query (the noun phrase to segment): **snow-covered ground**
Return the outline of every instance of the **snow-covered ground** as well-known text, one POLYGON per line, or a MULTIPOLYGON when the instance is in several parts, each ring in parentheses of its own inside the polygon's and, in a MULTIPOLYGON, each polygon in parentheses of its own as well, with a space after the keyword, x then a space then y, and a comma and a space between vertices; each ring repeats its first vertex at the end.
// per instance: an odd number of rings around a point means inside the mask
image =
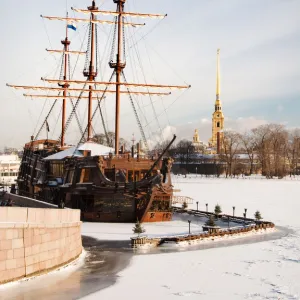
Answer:
MULTIPOLYGON (((207 220, 207 217, 196 217, 186 214, 181 214, 179 217, 175 214, 173 218, 173 221, 169 222, 146 223, 142 224, 142 225, 145 230, 145 234, 149 237, 165 236, 176 235, 184 235, 189 233, 188 220, 192 220, 190 225, 190 229, 192 234, 203 232, 202 225, 204 225, 207 220)), ((132 230, 135 224, 127 223, 102 223, 98 224, 86 222, 82 224, 82 235, 90 236, 99 240, 126 240, 130 241, 131 237, 135 236, 132 230)), ((229 227, 228 226, 227 222, 223 222, 220 220, 216 221, 216 225, 225 228, 229 227)), ((230 226, 242 226, 232 222, 230 226)))
MULTIPOLYGON (((121 223, 117 224, 107 223, 101 223, 100 226, 94 223, 82 223, 82 234, 93 237, 100 240, 126 240, 130 241, 131 237, 135 236, 132 230, 135 224, 127 223, 121 223)), ((142 224, 143 228, 146 230, 145 234, 150 237, 154 237, 160 235, 171 235, 180 233, 181 234, 188 234, 188 223, 178 220, 179 221, 175 221, 162 223, 152 223, 142 224)), ((202 232, 202 226, 204 223, 201 219, 196 223, 191 223, 191 232, 202 232)))
MULTIPOLYGON (((209 203, 209 211, 219 202, 224 213, 232 213, 232 206, 236 207, 235 215, 242 215, 246 207, 248 216, 253 216, 256 210, 260 210, 264 219, 272 221, 277 225, 288 227, 295 231, 286 237, 281 239, 252 244, 185 252, 151 255, 140 255, 134 256, 129 267, 120 273, 118 282, 109 288, 88 296, 83 299, 112 299, 127 298, 132 300, 139 299, 176 299, 181 296, 191 299, 300 299, 300 220, 299 216, 300 204, 298 197, 300 186, 300 182, 296 180, 236 179, 230 179, 202 178, 193 176, 189 178, 174 177, 174 185, 181 190, 180 194, 194 198, 194 204, 190 206, 196 209, 196 201, 199 201, 199 209, 205 210, 205 203, 209 203)), ((84 234, 90 234, 99 237, 100 226, 96 224, 92 225, 86 224, 84 228, 84 234)), ((129 235, 128 230, 133 226, 128 224, 128 228, 124 227, 123 236, 129 235)), ((155 229, 147 225, 149 231, 154 234, 155 229)), ((171 227, 164 233, 171 233, 175 229, 171 227)), ((161 233, 161 227, 156 227, 157 231, 161 233)), ((183 224, 177 224, 185 231, 183 224)))

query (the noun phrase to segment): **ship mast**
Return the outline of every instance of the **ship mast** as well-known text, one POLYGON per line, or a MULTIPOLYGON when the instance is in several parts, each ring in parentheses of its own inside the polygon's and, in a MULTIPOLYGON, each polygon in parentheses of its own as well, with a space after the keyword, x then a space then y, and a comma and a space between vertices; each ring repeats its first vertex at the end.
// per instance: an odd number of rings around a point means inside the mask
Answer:
MULTIPOLYGON (((66 114, 66 106, 67 90, 70 86, 69 83, 65 82, 62 84, 58 83, 58 85, 65 89, 63 91, 63 96, 62 111, 62 115, 61 134, 61 147, 64 147, 65 143, 65 134, 66 114)), ((64 74, 63 79, 67 81, 68 63, 68 56, 69 46, 71 42, 68 39, 68 27, 66 23, 66 36, 65 40, 60 41, 64 46, 64 74)), ((67 12, 67 16, 68 18, 68 14, 67 12)))
POLYGON ((126 1, 127 0, 113 0, 117 5, 117 10, 119 14, 118 17, 118 33, 117 62, 115 66, 112 65, 110 66, 115 68, 116 76, 116 98, 115 119, 115 154, 118 155, 119 153, 119 139, 120 119, 120 91, 121 75, 122 71, 125 67, 125 63, 122 63, 122 59, 121 55, 122 51, 123 25, 122 27, 123 18, 122 14, 124 10, 124 5, 126 1))
MULTIPOLYGON (((154 18, 163 19, 168 15, 128 12, 124 12, 124 7, 127 0, 112 0, 117 6, 117 11, 107 11, 99 10, 94 0, 91 5, 86 9, 80 9, 72 8, 72 10, 78 12, 90 15, 90 18, 75 18, 65 17, 45 16, 41 15, 42 19, 55 20, 71 22, 80 22, 89 23, 89 43, 87 52, 75 51, 69 51, 70 42, 68 39, 68 33, 66 33, 66 38, 61 42, 64 46, 64 50, 46 50, 53 53, 59 53, 63 52, 64 58, 64 76, 58 80, 54 79, 42 78, 43 81, 54 84, 58 84, 59 88, 36 86, 12 85, 7 83, 7 86, 17 89, 49 91, 50 92, 62 92, 63 95, 26 94, 24 96, 35 98, 50 98, 54 99, 63 98, 62 111, 62 125, 61 146, 63 147, 65 143, 65 133, 69 123, 76 111, 78 100, 88 99, 87 136, 89 142, 92 138, 92 121, 99 106, 99 97, 93 97, 94 92, 96 94, 102 93, 103 97, 105 93, 116 93, 115 122, 115 154, 119 155, 120 117, 120 98, 122 94, 132 94, 165 96, 170 95, 170 89, 189 89, 191 85, 173 85, 147 84, 128 82, 125 77, 123 83, 120 76, 124 75, 123 70, 126 66, 125 55, 122 58, 122 50, 125 54, 124 31, 124 26, 140 27, 145 25, 145 23, 133 23, 123 19, 127 17, 154 18), (116 62, 110 60, 109 65, 113 69, 116 76, 116 82, 108 81, 95 81, 97 74, 97 24, 106 24, 116 26, 117 42, 116 62), (85 81, 79 80, 67 79, 69 59, 69 54, 86 54, 86 63, 83 74, 87 79, 85 81), (66 100, 73 97, 78 98, 76 103, 70 116, 66 123, 66 100), (156 92, 140 90, 135 91, 131 91, 132 88, 168 89, 168 92, 156 92), (99 20, 96 16, 100 14, 105 15, 114 15, 115 21, 103 20, 99 20), (83 89, 69 88, 70 84, 84 84, 83 89), (98 100, 98 106, 92 114, 92 100, 98 100), (68 91, 76 93, 79 91, 80 95, 69 95, 68 91), (100 86, 105 86, 105 89, 96 89, 100 86), (83 96, 84 93, 88 93, 88 97, 83 96), (125 86, 126 91, 120 89, 125 86), (87 84, 88 89, 84 89, 87 84), (110 89, 110 87, 115 87, 115 89, 110 89)), ((140 128, 141 125, 137 115, 136 115, 140 128)), ((144 139, 143 131, 141 128, 142 134, 144 139)))
POLYGON ((94 81, 97 75, 97 71, 95 71, 94 63, 95 49, 95 16, 93 12, 98 10, 98 6, 97 8, 94 0, 92 2, 92 6, 89 6, 88 9, 91 13, 91 24, 90 22, 91 29, 90 34, 91 32, 90 58, 90 62, 89 67, 87 72, 86 69, 83 73, 86 78, 87 76, 89 83, 90 81, 89 89, 88 102, 88 113, 87 134, 87 141, 90 141, 92 138, 92 112, 93 90, 93 86, 91 82, 94 81))

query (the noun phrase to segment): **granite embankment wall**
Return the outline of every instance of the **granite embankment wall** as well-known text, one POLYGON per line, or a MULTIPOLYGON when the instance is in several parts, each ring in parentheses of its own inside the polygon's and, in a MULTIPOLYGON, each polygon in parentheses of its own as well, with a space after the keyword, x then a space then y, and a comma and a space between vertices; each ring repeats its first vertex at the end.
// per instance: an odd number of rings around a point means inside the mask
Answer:
POLYGON ((19 207, 0 207, 0 284, 35 275, 47 272, 65 264, 77 258, 82 252, 80 210, 62 209, 25 208, 19 207))
POLYGON ((56 205, 41 201, 35 199, 22 196, 16 194, 6 193, 4 197, 7 201, 8 199, 12 200, 15 206, 27 207, 44 208, 57 208, 57 205, 56 205))

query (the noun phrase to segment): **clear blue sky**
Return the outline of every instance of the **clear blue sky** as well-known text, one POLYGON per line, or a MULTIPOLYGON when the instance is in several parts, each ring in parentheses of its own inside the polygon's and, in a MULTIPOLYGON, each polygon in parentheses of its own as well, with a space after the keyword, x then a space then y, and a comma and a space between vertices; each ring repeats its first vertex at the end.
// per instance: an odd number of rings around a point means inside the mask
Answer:
MULTIPOLYGON (((175 101, 180 94, 176 93, 168 98, 155 100, 154 107, 159 116, 158 123, 153 114, 150 100, 139 99, 141 118, 143 125, 150 123, 146 128, 146 135, 150 137, 159 127, 174 126, 180 137, 192 137, 194 127, 199 129, 201 139, 208 140, 210 133, 210 123, 215 97, 216 63, 216 49, 221 47, 221 98, 228 128, 243 130, 267 122, 282 122, 291 127, 300 127, 299 115, 300 107, 299 97, 300 89, 300 20, 299 16, 300 1, 296 0, 187 0, 127 0, 127 10, 154 13, 168 13, 168 17, 161 22, 146 19, 147 26, 137 32, 134 38, 137 40, 146 35, 138 44, 144 67, 144 75, 139 68, 134 47, 128 50, 128 76, 130 80, 147 78, 147 82, 158 82, 164 84, 181 84, 186 82, 192 85, 192 89, 175 101), (134 62, 133 66, 129 63, 131 56, 134 62), (163 110, 169 107, 166 115, 163 110)), ((2 114, 0 120, 1 132, 0 147, 7 146, 21 147, 30 137, 38 121, 44 100, 32 100, 23 98, 22 91, 13 91, 4 85, 8 83, 32 85, 41 85, 40 76, 54 77, 59 57, 47 54, 45 48, 61 48, 60 41, 64 34, 64 23, 57 21, 42 21, 40 14, 46 15, 65 16, 67 1, 68 7, 86 8, 92 1, 82 0, 72 0, 68 1, 56 0, 46 1, 28 0, 26 1, 3 1, 0 12, 2 71, 0 75, 1 105, 2 114)), ((129 139, 133 132, 139 137, 138 129, 128 99, 122 103, 122 135, 129 139)), ((78 49, 85 32, 85 26, 79 24, 77 33, 71 35, 73 49, 78 49)), ((111 27, 101 27, 99 36, 103 62, 109 58, 104 53, 106 37, 111 27)), ((59 109, 49 123, 54 136, 58 134, 59 109)), ((111 115, 113 108, 113 98, 106 99, 109 126, 113 131, 113 122, 111 115)), ((96 3, 104 9, 116 9, 112 0, 99 1, 96 3)), ((74 139, 68 142, 76 142, 76 123, 70 129, 74 139)), ((108 80, 109 74, 107 68, 100 71, 103 78, 108 80)), ((102 131, 98 119, 95 124, 95 131, 102 131)), ((81 114, 84 123, 85 107, 82 103, 81 114)), ((51 101, 47 101, 45 110, 51 105, 51 101)), ((77 73, 77 78, 82 79, 81 73, 77 73)), ((78 13, 77 17, 86 17, 78 13)), ((79 63, 79 70, 83 65, 79 63)))

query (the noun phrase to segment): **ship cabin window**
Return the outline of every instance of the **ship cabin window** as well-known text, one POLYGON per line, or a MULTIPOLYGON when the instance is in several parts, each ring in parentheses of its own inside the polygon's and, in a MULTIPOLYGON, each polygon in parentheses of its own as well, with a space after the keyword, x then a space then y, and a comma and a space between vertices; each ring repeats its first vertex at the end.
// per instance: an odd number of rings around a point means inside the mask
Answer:
POLYGON ((220 122, 217 122, 217 126, 219 129, 220 125, 220 122))

